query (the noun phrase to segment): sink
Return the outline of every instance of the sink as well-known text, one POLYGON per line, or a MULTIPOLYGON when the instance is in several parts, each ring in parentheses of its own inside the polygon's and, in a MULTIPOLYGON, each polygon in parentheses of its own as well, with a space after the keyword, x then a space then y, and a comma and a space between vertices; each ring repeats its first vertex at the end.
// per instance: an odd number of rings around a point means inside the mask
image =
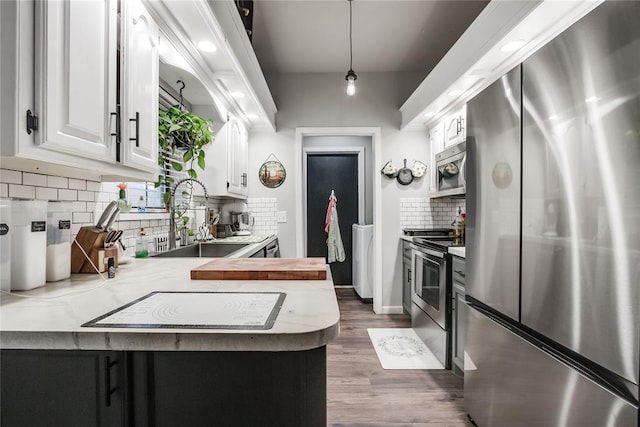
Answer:
POLYGON ((154 257, 226 257, 243 248, 249 245, 246 243, 196 243, 194 244, 155 254, 154 257))

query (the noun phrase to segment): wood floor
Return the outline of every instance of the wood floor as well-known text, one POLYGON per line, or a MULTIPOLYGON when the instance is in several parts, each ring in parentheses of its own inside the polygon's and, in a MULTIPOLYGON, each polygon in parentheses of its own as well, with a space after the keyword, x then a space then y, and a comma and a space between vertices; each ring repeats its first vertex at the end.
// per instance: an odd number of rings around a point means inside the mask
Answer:
POLYGON ((457 426, 473 426, 466 418, 463 403, 463 380, 446 370, 383 370, 367 333, 367 328, 383 328, 410 327, 410 318, 405 315, 374 315, 371 304, 363 304, 350 288, 336 288, 341 314, 341 330, 339 338, 329 344, 327 349, 328 425, 333 426, 457 426))

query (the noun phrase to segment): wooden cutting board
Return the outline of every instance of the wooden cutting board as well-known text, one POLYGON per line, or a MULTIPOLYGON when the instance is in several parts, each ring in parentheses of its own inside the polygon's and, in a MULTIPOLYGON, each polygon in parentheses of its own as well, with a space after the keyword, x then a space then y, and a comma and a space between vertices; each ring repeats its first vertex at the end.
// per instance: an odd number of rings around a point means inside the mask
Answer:
POLYGON ((327 276, 327 265, 324 257, 313 257, 311 258, 217 258, 191 270, 191 279, 196 280, 325 280, 327 276))

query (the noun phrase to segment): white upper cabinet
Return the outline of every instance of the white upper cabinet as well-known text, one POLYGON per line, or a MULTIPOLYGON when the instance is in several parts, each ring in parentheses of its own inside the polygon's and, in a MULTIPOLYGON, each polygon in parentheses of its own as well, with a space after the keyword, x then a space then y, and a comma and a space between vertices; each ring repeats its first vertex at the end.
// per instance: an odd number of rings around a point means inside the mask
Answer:
POLYGON ((34 88, 33 81, 34 77, 33 60, 34 26, 34 2, 18 1, 0 1, 0 14, 2 34, 0 38, 0 61, 2 62, 0 84, 0 93, 2 100, 0 104, 0 135, 1 139, 0 152, 3 157, 15 155, 21 146, 34 147, 35 130, 27 130, 27 112, 35 115, 34 100, 34 88))
POLYGON ((228 142, 229 146, 228 159, 228 174, 227 179, 229 183, 228 192, 242 196, 246 196, 248 192, 248 185, 247 187, 248 175, 247 171, 248 163, 248 140, 247 133, 243 126, 235 120, 231 120, 229 124, 230 125, 228 142))
POLYGON ((457 144, 464 141, 466 137, 466 104, 464 106, 450 113, 445 119, 445 133, 444 148, 457 144))
POLYGON ((115 0, 99 0, 95 1, 46 1, 36 2, 36 37, 35 41, 36 55, 36 109, 39 113, 39 130, 35 141, 43 147, 79 156, 102 160, 115 159, 115 136, 110 135, 116 130, 116 49, 117 13, 115 0))
POLYGON ((437 191, 437 179, 436 158, 436 154, 444 150, 445 146, 445 121, 441 121, 429 129, 429 140, 431 145, 429 175, 429 191, 433 192, 437 191))
POLYGON ((121 70, 122 106, 120 113, 121 117, 121 142, 122 164, 157 174, 158 167, 158 118, 159 52, 159 29, 139 0, 128 0, 123 3, 122 24, 121 70))
POLYGON ((219 131, 215 134, 213 143, 206 147, 206 169, 199 174, 208 190, 210 195, 238 198, 246 198, 248 193, 248 138, 246 128, 236 119, 230 118, 219 131))
POLYGON ((2 61, 2 167, 105 180, 153 180, 156 174, 157 140, 158 29, 147 15, 143 20, 144 10, 138 1, 123 1, 122 17, 118 15, 117 0, 74 1, 70 0, 45 1, 11 0, 0 2, 3 36, 0 42, 2 61), (120 91, 121 116, 117 113, 118 77, 120 77, 120 91), (131 15, 137 13, 136 21, 144 22, 144 27, 139 33, 131 15), (120 76, 118 76, 118 50, 121 54, 120 76), (140 116, 139 122, 130 121, 140 116))

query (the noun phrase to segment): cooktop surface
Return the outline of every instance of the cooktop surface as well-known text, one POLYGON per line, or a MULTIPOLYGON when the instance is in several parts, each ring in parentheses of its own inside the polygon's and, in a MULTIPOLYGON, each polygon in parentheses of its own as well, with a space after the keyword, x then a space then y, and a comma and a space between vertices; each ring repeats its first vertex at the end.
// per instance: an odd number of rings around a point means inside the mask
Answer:
POLYGON ((272 292, 153 292, 82 325, 84 327, 131 328, 167 328, 200 329, 270 329, 273 325, 285 298, 286 293, 272 292))

